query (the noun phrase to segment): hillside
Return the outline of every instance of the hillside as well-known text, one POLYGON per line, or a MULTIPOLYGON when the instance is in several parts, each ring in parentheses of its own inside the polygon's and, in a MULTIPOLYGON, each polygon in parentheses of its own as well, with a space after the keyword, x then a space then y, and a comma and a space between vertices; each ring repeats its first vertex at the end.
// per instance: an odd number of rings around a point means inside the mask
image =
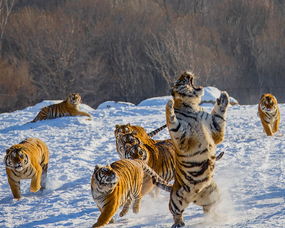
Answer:
POLYGON ((284 91, 285 85, 279 82, 284 81, 285 35, 285 1, 277 0, 159 0, 152 1, 144 0, 30 0, 9 0, 0 5, 0 19, 8 24, 0 23, 0 113, 22 109, 31 104, 36 104, 44 100, 54 100, 61 99, 71 92, 79 92, 87 104, 94 108, 103 102, 111 100, 131 102, 137 104, 150 97, 169 95, 170 86, 183 71, 191 69, 198 77, 198 84, 215 86, 227 91, 239 100, 240 104, 255 104, 263 93, 269 92, 274 94, 280 102, 285 103, 284 91), (15 3, 7 17, 6 4, 12 5, 15 3))
MULTIPOLYGON (((45 101, 33 106, 10 113, 0 114, 0 159, 3 159, 7 148, 27 137, 38 137, 46 142, 50 150, 50 159, 48 175, 48 185, 46 191, 35 193, 29 193, 29 181, 23 181, 21 186, 23 198, 19 201, 14 201, 7 182, 4 165, 0 162, 0 227, 16 227, 20 228, 35 227, 86 227, 90 227, 96 222, 99 212, 91 196, 90 189, 90 178, 96 164, 106 164, 118 160, 113 132, 115 124, 130 123, 143 126, 149 131, 161 126, 165 123, 164 105, 167 99, 162 97, 144 101, 141 105, 134 105, 126 103, 106 106, 95 110, 82 103, 81 108, 93 115, 93 120, 89 121, 84 117, 70 117, 25 124, 33 119, 41 107, 54 103, 59 101, 45 101)), ((281 122, 280 131, 275 137, 267 137, 263 132, 260 121, 257 116, 257 105, 239 106, 233 106, 229 108, 225 141, 217 147, 217 151, 225 153, 222 159, 217 162, 215 177, 222 191, 223 199, 217 210, 218 217, 204 217, 201 208, 191 205, 185 212, 185 220, 187 227, 284 227, 285 221, 285 142, 283 137, 285 125, 284 117, 285 105, 281 103, 281 122)), ((115 223, 106 227, 143 228, 163 228, 172 226, 172 217, 168 209, 168 194, 161 191, 160 195, 154 199, 148 196, 143 198, 141 211, 137 216, 130 212, 123 218, 118 217, 115 223)), ((164 130, 157 135, 155 139, 164 139, 169 138, 168 131, 164 130)), ((206 105, 205 110, 211 110, 212 105, 206 105)))

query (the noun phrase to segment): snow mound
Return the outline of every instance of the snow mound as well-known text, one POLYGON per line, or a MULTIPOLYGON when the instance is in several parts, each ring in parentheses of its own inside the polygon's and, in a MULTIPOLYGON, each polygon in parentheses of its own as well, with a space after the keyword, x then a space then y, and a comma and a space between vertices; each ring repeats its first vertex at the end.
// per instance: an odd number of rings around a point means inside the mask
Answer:
MULTIPOLYGON (((215 103, 217 98, 220 97, 221 92, 218 88, 214 87, 205 87, 204 90, 204 96, 202 98, 202 102, 201 100, 202 105, 204 103, 210 103, 214 104, 215 103)), ((230 104, 232 105, 236 105, 240 103, 235 99, 236 98, 230 97, 230 98, 230 104)))
POLYGON ((100 104, 97 108, 98 109, 114 108, 126 107, 133 106, 134 106, 134 104, 129 102, 124 102, 118 101, 120 102, 114 101, 107 101, 105 102, 100 104))
POLYGON ((162 106, 166 105, 166 103, 173 97, 169 96, 164 96, 162 97, 158 97, 150 98, 142 101, 137 105, 140 106, 157 106, 164 105, 162 106))
MULTIPOLYGON (((204 87, 204 96, 202 97, 201 104, 210 103, 210 104, 214 104, 215 103, 217 98, 220 96, 221 92, 218 88, 214 87, 204 87)), ((169 96, 164 96, 162 97, 158 97, 150 98, 142 101, 137 105, 140 106, 158 106, 162 105, 165 106, 168 100, 169 100, 173 97, 169 96)), ((235 105, 239 103, 238 102, 235 98, 231 97, 230 98, 230 103, 231 105, 235 105)))
MULTIPOLYGON (((42 102, 38 103, 33 106, 30 106, 24 109, 24 111, 33 112, 37 112, 41 110, 42 108, 55 104, 61 103, 64 100, 43 100, 42 102)), ((80 104, 80 110, 88 112, 93 111, 95 110, 91 107, 85 104, 80 104)))

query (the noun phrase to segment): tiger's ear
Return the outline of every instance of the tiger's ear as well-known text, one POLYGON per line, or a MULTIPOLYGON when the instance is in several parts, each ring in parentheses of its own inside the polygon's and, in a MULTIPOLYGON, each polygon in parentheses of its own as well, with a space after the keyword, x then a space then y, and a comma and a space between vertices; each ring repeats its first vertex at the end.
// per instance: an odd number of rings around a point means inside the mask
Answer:
POLYGON ((174 98, 175 93, 174 95, 174 91, 172 87, 170 90, 171 97, 172 95, 174 98))
POLYGON ((259 99, 263 99, 264 98, 266 94, 262 94, 261 98, 259 99))
POLYGON ((94 169, 94 172, 93 173, 97 172, 98 170, 99 169, 104 166, 100 165, 96 165, 94 169))
POLYGON ((129 127, 132 125, 129 123, 127 123, 126 126, 129 127))
POLYGON ((116 124, 115 127, 117 129, 122 125, 120 125, 116 124))

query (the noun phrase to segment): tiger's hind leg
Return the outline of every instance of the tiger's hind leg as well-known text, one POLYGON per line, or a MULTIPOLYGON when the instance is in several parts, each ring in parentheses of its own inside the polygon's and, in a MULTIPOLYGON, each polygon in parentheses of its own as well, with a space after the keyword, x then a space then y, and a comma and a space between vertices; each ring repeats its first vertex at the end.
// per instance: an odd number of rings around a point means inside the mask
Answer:
POLYGON ((210 213, 215 205, 219 202, 221 197, 220 194, 219 190, 216 183, 213 180, 210 185, 205 188, 199 193, 194 202, 196 204, 203 207, 203 210, 205 214, 206 214, 210 213))
POLYGON ((141 204, 141 200, 142 196, 141 195, 137 197, 134 201, 133 208, 133 212, 136 214, 139 212, 141 204))
POLYGON ((170 211, 173 216, 174 223, 171 228, 183 227, 185 224, 183 219, 183 215, 184 209, 188 206, 190 202, 189 199, 192 198, 193 194, 191 193, 190 188, 185 186, 185 188, 174 183, 171 193, 170 198, 169 205, 169 209, 170 211))
POLYGON ((119 216, 122 217, 127 214, 127 213, 129 210, 130 205, 132 201, 131 198, 128 198, 126 202, 123 207, 122 211, 120 212, 119 216))
POLYGON ((41 183, 41 189, 39 190, 43 190, 46 189, 47 172, 48 168, 48 164, 49 163, 45 164, 42 166, 42 170, 41 183))

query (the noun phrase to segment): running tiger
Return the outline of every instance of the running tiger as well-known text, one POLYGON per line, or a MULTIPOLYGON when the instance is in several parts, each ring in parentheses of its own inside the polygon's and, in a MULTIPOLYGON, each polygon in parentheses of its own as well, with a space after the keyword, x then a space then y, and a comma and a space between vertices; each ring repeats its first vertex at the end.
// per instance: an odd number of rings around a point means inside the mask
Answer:
POLYGON ((47 147, 45 143, 39 139, 35 138, 28 138, 18 144, 12 146, 6 150, 6 155, 4 158, 4 162, 6 166, 6 171, 8 179, 9 184, 13 195, 16 200, 21 198, 20 184, 20 180, 25 179, 31 179, 30 192, 36 192, 41 189, 45 189, 46 185, 46 180, 49 158, 49 152, 47 147))
POLYGON ((110 165, 104 166, 96 166, 91 179, 91 190, 92 196, 98 207, 101 213, 97 221, 92 227, 101 227, 113 221, 112 217, 113 217, 119 207, 123 206, 123 208, 119 215, 121 217, 127 213, 133 200, 133 213, 139 213, 141 199, 143 195, 142 190, 142 184, 145 176, 150 176, 155 184, 160 187, 169 192, 171 187, 149 167, 142 161, 138 160, 123 159, 115 162, 110 165))
POLYGON ((203 207, 204 212, 209 212, 212 207, 219 199, 219 193, 218 188, 213 179, 214 169, 216 157, 215 154, 217 144, 223 141, 225 132, 227 108, 229 103, 229 97, 226 92, 222 92, 220 96, 217 100, 211 113, 204 112, 199 105, 204 92, 203 87, 195 87, 193 84, 194 75, 190 72, 186 72, 181 75, 172 88, 171 92, 173 99, 168 101, 166 108, 166 120, 170 135, 177 149, 176 160, 176 171, 174 184, 170 195, 169 208, 173 216, 174 222, 173 228, 185 226, 183 219, 183 211, 192 202, 203 207))
POLYGON ((152 131, 148 134, 143 127, 132 125, 129 122, 128 124, 122 125, 116 125, 115 128, 114 135, 115 133, 116 143, 116 148, 120 158, 123 159, 125 158, 125 146, 127 142, 132 144, 133 145, 140 143, 153 143, 155 142, 151 137, 155 136, 156 134, 165 128, 166 128, 166 124, 161 127, 152 131))
POLYGON ((258 115, 260 118, 264 130, 267 135, 268 136, 272 136, 277 132, 279 128, 280 118, 280 111, 278 105, 278 103, 276 97, 271 94, 267 93, 268 94, 263 94, 259 102, 258 109, 258 115))
POLYGON ((71 93, 63 102, 56 104, 55 104, 42 108, 32 122, 34 122, 44 120, 57 118, 67 116, 85 116, 89 117, 88 120, 92 120, 92 116, 88 113, 79 110, 79 106, 81 102, 81 96, 77 93, 71 93))

